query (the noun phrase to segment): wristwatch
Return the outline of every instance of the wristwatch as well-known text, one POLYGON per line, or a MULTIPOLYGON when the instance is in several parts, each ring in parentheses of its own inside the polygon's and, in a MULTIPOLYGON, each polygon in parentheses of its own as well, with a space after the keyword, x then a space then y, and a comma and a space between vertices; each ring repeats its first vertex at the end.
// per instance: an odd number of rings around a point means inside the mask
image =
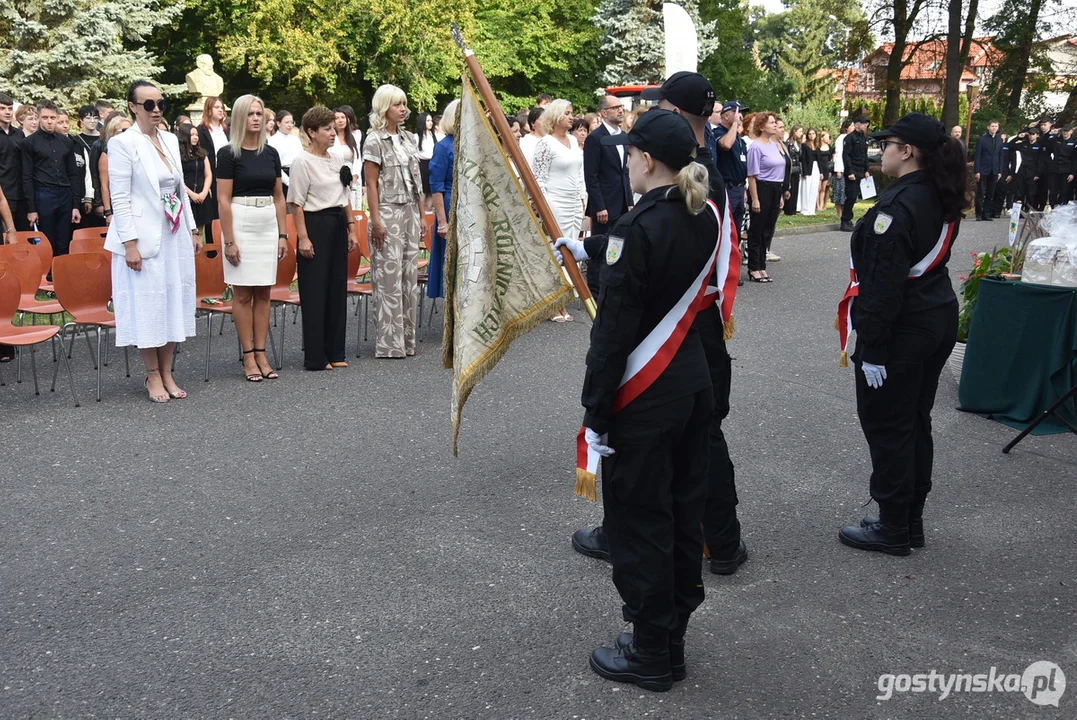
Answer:
POLYGON ((289 236, 285 233, 278 234, 278 236, 279 239, 285 239, 285 241, 288 237, 289 236))

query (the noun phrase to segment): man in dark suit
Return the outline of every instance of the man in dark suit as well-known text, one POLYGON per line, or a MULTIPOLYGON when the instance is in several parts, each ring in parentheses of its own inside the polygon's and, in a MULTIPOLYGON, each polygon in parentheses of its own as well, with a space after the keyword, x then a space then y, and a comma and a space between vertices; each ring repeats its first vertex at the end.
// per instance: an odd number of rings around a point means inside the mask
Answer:
POLYGON ((988 123, 988 131, 977 142, 974 159, 974 170, 977 187, 975 205, 977 220, 991 220, 995 214, 993 203, 997 181, 1001 178, 1003 158, 1002 141, 998 134, 999 123, 996 119, 988 123))
MULTIPOLYGON (((600 100, 598 109, 603 123, 590 134, 584 145, 584 173, 586 190, 588 195, 586 213, 591 221, 591 233, 604 234, 632 205, 633 196, 630 186, 624 145, 609 146, 600 144, 601 137, 620 134, 625 115, 624 106, 619 98, 607 95, 600 100)), ((587 281, 593 295, 597 298, 599 291, 599 263, 588 262, 587 281)))

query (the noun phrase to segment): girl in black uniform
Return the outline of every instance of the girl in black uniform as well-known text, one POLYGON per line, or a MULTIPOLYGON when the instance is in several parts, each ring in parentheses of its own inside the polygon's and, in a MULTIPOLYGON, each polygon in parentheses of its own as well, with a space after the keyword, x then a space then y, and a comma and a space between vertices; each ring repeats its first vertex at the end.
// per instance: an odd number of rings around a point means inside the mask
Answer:
POLYGON ((630 132, 601 139, 603 144, 625 144, 632 189, 643 196, 610 230, 601 259, 601 290, 588 353, 582 399, 586 440, 591 452, 602 456, 604 520, 615 584, 622 598, 624 618, 634 624, 634 632, 592 652, 590 667, 602 677, 659 691, 671 689, 673 680, 685 678, 684 637, 690 615, 703 600, 701 523, 705 506, 709 427, 714 403, 706 355, 693 322, 713 270, 719 234, 717 211, 708 204, 708 171, 692 160, 698 142, 686 119, 667 110, 653 109, 642 115, 630 132))
POLYGON ((858 338, 855 351, 857 409, 873 463, 869 491, 880 507, 879 517, 865 517, 860 525, 843 527, 838 537, 846 546, 907 556, 911 548, 924 546, 922 511, 931 486, 933 451, 930 415, 942 369, 955 344, 959 309, 946 266, 962 217, 971 202, 964 148, 932 117, 915 113, 904 116, 890 128, 873 134, 883 144, 882 172, 896 178, 879 197, 875 205, 857 225, 851 239, 852 264, 855 273, 839 312, 839 321, 849 314, 858 338))

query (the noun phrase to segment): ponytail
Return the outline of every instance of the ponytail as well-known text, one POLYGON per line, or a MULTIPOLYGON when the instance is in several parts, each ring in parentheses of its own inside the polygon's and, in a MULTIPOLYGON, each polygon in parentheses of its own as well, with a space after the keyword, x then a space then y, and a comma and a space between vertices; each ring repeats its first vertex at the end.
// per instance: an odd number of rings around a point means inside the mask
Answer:
POLYGON ((709 177, 707 169, 699 163, 691 162, 678 172, 676 180, 677 185, 685 199, 685 203, 689 212, 693 215, 699 214, 705 207, 709 191, 709 177))
POLYGON ((962 217, 964 211, 970 207, 974 197, 972 192, 965 150, 960 141, 950 136, 945 136, 934 151, 920 151, 923 168, 935 186, 939 197, 945 222, 953 222, 962 217))

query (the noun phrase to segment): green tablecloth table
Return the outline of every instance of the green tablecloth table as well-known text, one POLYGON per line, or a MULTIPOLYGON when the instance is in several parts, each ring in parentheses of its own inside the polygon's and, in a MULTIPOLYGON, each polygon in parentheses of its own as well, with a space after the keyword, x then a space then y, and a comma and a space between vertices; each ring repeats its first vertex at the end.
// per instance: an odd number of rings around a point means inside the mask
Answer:
MULTIPOLYGON (((1013 427, 1023 429, 1077 384, 1077 289, 1053 287, 986 279, 981 281, 978 298, 971 323, 959 388, 959 409, 999 421, 1013 427)), ((1068 432, 1064 425, 1049 417, 1034 430, 1033 435, 1068 432)), ((1058 410, 1060 416, 1071 423, 1077 423, 1072 401, 1058 410)))

